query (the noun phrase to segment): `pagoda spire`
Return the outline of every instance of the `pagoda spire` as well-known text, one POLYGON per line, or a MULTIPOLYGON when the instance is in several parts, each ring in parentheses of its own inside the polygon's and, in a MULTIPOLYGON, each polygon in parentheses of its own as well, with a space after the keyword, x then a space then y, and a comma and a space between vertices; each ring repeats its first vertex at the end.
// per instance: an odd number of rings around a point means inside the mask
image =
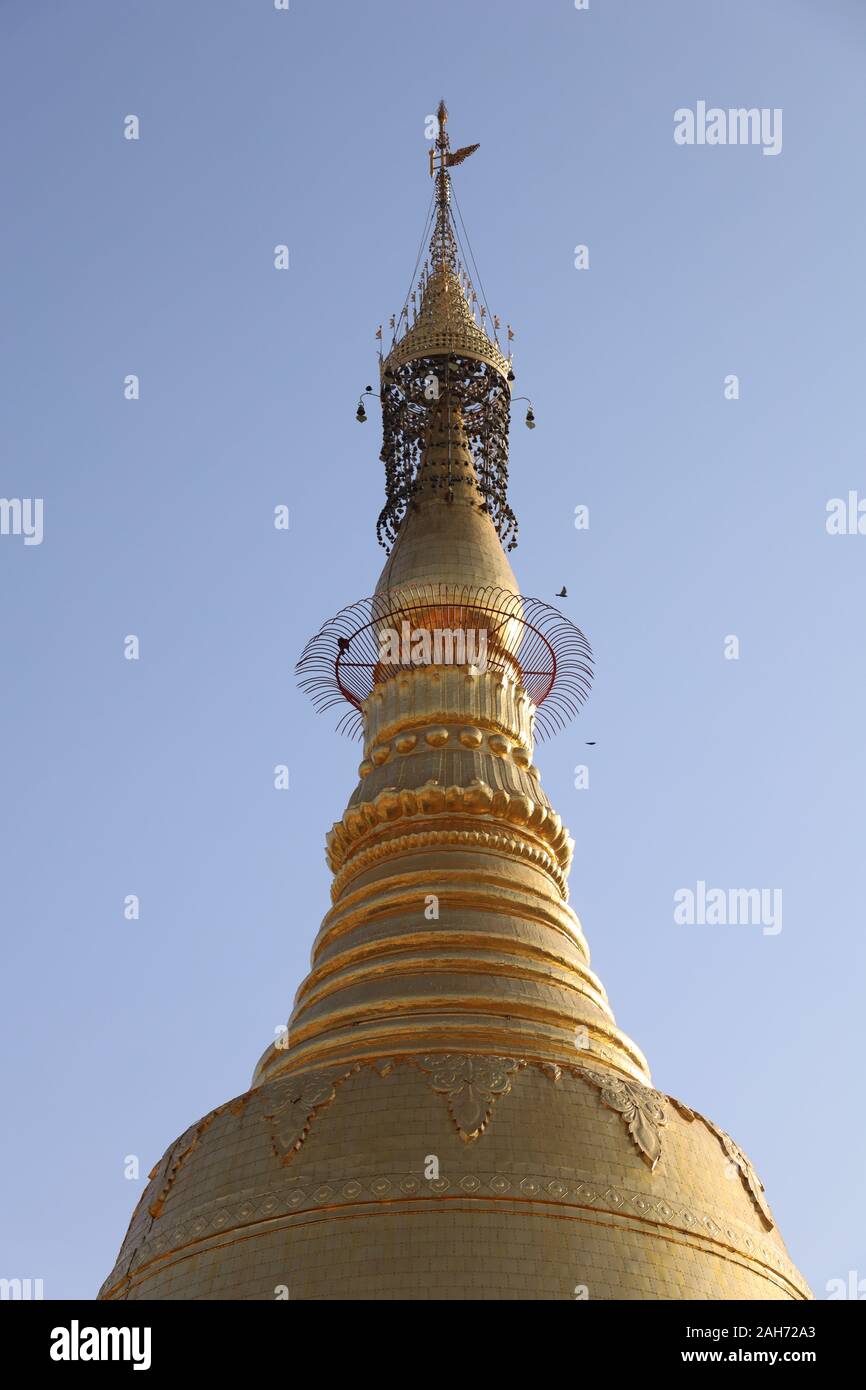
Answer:
MULTIPOLYGON (((386 474, 386 499, 377 527, 380 542, 389 552, 417 489, 422 461, 432 432, 439 431, 440 401, 447 398, 446 419, 462 419, 476 477, 475 506, 490 517, 502 543, 509 551, 516 544, 517 522, 507 500, 508 438, 513 368, 497 341, 498 320, 479 299, 461 249, 452 210, 451 171, 479 148, 477 143, 452 151, 447 129, 448 113, 443 100, 437 110, 438 133, 429 153, 430 172, 435 181, 435 214, 427 261, 414 276, 400 316, 394 316, 395 333, 390 350, 380 363, 383 440, 381 455, 386 474), (409 321, 408 304, 418 306, 413 322, 409 321)), ((359 421, 367 419, 359 404, 359 421)))
POLYGON ((448 170, 462 162, 480 148, 479 144, 473 144, 452 152, 447 131, 448 112, 443 99, 437 109, 438 134, 429 154, 431 175, 436 181, 436 216, 430 248, 430 260, 434 267, 447 266, 452 272, 456 272, 458 263, 457 248, 450 214, 451 192, 451 179, 448 170))
POLYGON ((539 710, 558 686, 577 707, 588 695, 592 657, 582 633, 539 601, 523 597, 504 549, 512 549, 516 524, 506 496, 511 365, 474 315, 452 215, 450 170, 478 146, 450 151, 445 103, 439 103, 437 138, 429 160, 437 191, 429 277, 421 279, 418 320, 397 338, 381 367, 386 503, 379 527, 393 543, 373 597, 343 612, 309 644, 300 664, 305 685, 325 707, 337 693, 357 706, 364 749, 357 786, 326 840, 333 903, 314 946, 312 973, 299 991, 289 1026, 292 1049, 271 1049, 255 1075, 260 1082, 301 1066, 356 1063, 384 1048, 414 1055, 436 1047, 453 1054, 476 1045, 504 1053, 516 1042, 553 1067, 578 1056, 642 1083, 650 1078, 641 1049, 618 1029, 603 989, 589 967, 589 949, 566 897, 574 841, 543 791, 533 759, 539 710), (417 903, 428 892, 447 906, 440 925, 433 918, 419 931, 417 903), (459 911, 459 944, 447 922, 459 911))
MULTIPOLYGON (((430 169, 437 180, 432 266, 421 278, 417 322, 401 324, 381 374, 387 499, 379 529, 392 548, 375 594, 341 611, 308 643, 298 669, 319 708, 347 701, 348 725, 364 739, 357 780, 326 840, 332 894, 286 1026, 275 1031, 246 1091, 188 1126, 152 1170, 102 1299, 572 1299, 576 1279, 593 1299, 796 1299, 810 1297, 779 1236, 759 1178, 733 1138, 693 1108, 653 1088, 644 1053, 618 1026, 567 891, 574 841, 545 791, 535 757, 536 736, 561 728, 588 694, 592 658, 584 636, 561 614, 519 592, 501 541, 511 547, 515 523, 506 499, 511 366, 476 316, 451 212, 450 170, 472 150, 449 151, 444 103, 430 169)), ((635 967, 641 970, 648 937, 641 922, 634 929, 635 967)))

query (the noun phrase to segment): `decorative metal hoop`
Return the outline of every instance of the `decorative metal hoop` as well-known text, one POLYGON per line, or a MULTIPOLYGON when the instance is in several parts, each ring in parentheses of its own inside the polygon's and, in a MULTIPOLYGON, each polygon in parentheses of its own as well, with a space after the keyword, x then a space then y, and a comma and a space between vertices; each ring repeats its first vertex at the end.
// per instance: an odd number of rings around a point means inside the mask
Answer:
POLYGON ((339 731, 359 739, 363 733, 362 707, 375 686, 402 670, 418 670, 418 660, 384 660, 379 636, 384 629, 398 629, 408 622, 411 632, 437 630, 466 635, 473 629, 493 632, 493 641, 486 640, 486 667, 517 678, 536 709, 536 733, 541 741, 564 727, 577 713, 589 694, 593 673, 591 648, 584 634, 566 617, 544 602, 495 587, 480 589, 433 584, 408 586, 362 599, 331 618, 307 644, 297 665, 300 687, 308 693, 320 713, 344 702, 349 708, 337 725, 339 731))

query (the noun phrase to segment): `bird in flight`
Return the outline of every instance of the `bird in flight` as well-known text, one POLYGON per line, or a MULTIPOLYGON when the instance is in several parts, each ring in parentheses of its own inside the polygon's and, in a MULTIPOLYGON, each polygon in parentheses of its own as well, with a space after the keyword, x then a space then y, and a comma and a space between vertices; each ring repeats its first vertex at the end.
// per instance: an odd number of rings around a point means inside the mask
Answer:
POLYGON ((567 596, 567 589, 563 584, 562 590, 558 592, 556 596, 562 598, 567 596))

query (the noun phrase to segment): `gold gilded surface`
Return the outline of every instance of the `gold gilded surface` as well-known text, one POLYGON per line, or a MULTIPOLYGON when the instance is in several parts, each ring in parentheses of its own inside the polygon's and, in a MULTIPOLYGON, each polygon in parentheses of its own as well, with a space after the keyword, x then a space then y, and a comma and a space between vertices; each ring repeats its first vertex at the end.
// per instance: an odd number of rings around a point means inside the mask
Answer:
POLYGON ((734 1141, 689 1107, 654 1090, 641 1050, 618 1028, 565 888, 572 840, 545 796, 533 765, 532 715, 514 683, 449 672, 435 683, 424 670, 394 679, 367 704, 367 761, 344 816, 328 837, 329 862, 335 871, 333 902, 314 944, 311 971, 299 989, 286 1040, 266 1049, 248 1095, 192 1127, 160 1164, 101 1296, 109 1298, 273 1298, 282 1287, 294 1298, 468 1299, 567 1298, 582 1284, 594 1299, 805 1299, 810 1293, 787 1256, 751 1165, 734 1141))
POLYGON ((478 1138, 486 1128, 491 1117, 495 1100, 511 1090, 511 1075, 520 1065, 517 1059, 480 1057, 468 1055, 423 1056, 417 1064, 431 1075, 431 1084, 434 1090, 447 1095, 449 1110, 461 1139, 468 1142, 478 1138))
POLYGON ((499 348, 476 322, 456 274, 446 264, 434 268, 423 292, 417 319, 382 362, 382 375, 414 360, 431 356, 453 354, 488 363, 504 377, 508 375, 509 363, 499 348))
POLYGON ((579 1073, 600 1090, 602 1100, 609 1107, 622 1115, 637 1148, 653 1171, 660 1160, 662 1151, 661 1131, 668 1121, 663 1097, 659 1093, 644 1085, 612 1074, 583 1068, 579 1073))
POLYGON ((645 1162, 624 1124, 578 1067, 557 1069, 516 1058, 472 1057, 437 1056, 412 1059, 386 1057, 348 1069, 327 1100, 328 1078, 315 1092, 324 1097, 302 1143, 281 1160, 274 1152, 273 1125, 282 1083, 263 1085, 215 1115, 177 1171, 158 1220, 148 1216, 148 1205, 162 1178, 158 1172, 141 1202, 114 1268, 100 1294, 105 1298, 271 1298, 285 1285, 291 1298, 479 1299, 570 1298, 576 1285, 586 1285, 590 1298, 803 1299, 810 1295, 775 1230, 765 1230, 742 1183, 729 1180, 727 1156, 710 1126, 663 1097, 668 1112, 664 1153, 654 1169, 645 1162))
POLYGON ((375 743, 387 742, 407 730, 417 731, 450 720, 462 725, 456 737, 462 746, 471 749, 480 746, 486 733, 502 733, 526 750, 532 748, 534 708, 517 680, 499 672, 478 672, 455 666, 402 672, 377 685, 366 702, 364 712, 368 749, 375 743))
POLYGON ((328 1104, 335 1098, 337 1082, 345 1078, 348 1072, 313 1072, 276 1081, 270 1091, 271 1108, 265 1119, 272 1121, 272 1145, 275 1155, 285 1162, 300 1148, 320 1107, 328 1104))
MULTIPOLYGON (((573 841, 556 812, 525 793, 496 789, 478 777, 468 786, 443 786, 433 778, 416 788, 386 788, 371 800, 365 800, 350 807, 342 821, 335 824, 328 838, 328 862, 333 871, 340 869, 355 852, 369 843, 376 843, 375 835, 384 826, 400 826, 403 833, 431 817, 447 816, 453 820, 466 816, 483 815, 490 825, 524 828, 528 838, 550 849, 566 873, 571 861, 573 841)), ((441 744, 441 731, 436 731, 437 742, 441 744)))
MULTIPOLYGON (((755 1170, 732 1138, 689 1106, 654 1089, 644 1053, 618 1026, 566 890, 574 841, 545 794, 533 758, 535 716, 515 665, 501 672, 456 666, 404 670, 375 684, 364 704, 364 753, 358 782, 327 840, 333 899, 313 944, 310 972, 298 988, 286 1035, 265 1049, 248 1091, 188 1128, 154 1168, 101 1297, 123 1299, 570 1299, 581 1285, 592 1299, 805 1299, 811 1294, 786 1252, 755 1170)), ((489 515, 458 492, 451 501, 436 482, 446 466, 472 476, 473 462, 459 411, 433 412, 421 476, 379 583, 380 616, 397 617, 423 594, 440 595, 443 614, 453 593, 471 616, 476 594, 503 593, 502 623, 521 615, 519 588, 489 515)), ((417 322, 399 342, 389 362, 446 351, 473 354, 504 373, 509 365, 472 318, 445 259, 430 276, 417 322)))
POLYGON ((377 593, 392 606, 404 588, 415 594, 426 585, 451 586, 456 590, 497 588, 511 595, 516 611, 519 615, 519 588, 511 565, 502 547, 489 511, 482 511, 473 499, 478 481, 459 409, 452 405, 447 409, 444 401, 434 414, 412 501, 378 581, 377 593), (452 475, 456 471, 470 484, 455 492, 451 501, 446 500, 438 480, 445 473, 452 475))

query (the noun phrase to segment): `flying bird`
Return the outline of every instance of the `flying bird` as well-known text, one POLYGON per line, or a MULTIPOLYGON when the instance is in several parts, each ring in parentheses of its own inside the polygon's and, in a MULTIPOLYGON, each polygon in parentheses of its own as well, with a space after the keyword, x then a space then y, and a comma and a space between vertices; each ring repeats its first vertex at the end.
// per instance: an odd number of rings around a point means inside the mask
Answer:
POLYGON ((567 597, 567 590, 564 585, 561 590, 555 596, 562 598, 567 597))
POLYGON ((586 741, 586 746, 596 746, 596 741, 592 740, 594 741, 586 741))

